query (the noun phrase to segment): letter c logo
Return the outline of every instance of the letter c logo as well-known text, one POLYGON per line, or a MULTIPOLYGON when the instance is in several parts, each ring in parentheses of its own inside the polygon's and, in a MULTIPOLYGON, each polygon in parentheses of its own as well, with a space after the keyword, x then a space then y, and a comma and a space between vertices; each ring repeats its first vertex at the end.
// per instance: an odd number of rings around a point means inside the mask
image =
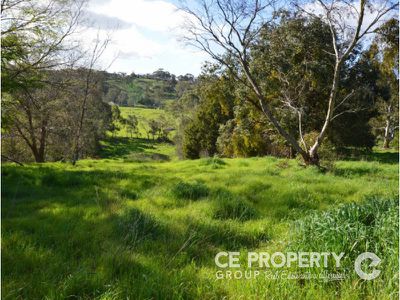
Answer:
POLYGON ((367 273, 362 270, 361 267, 362 262, 367 259, 371 259, 372 260, 370 264, 369 263, 369 267, 376 267, 381 261, 381 259, 375 254, 371 252, 365 252, 361 254, 360 254, 355 261, 354 266, 355 266, 355 270, 358 275, 361 279, 368 280, 372 280, 378 277, 381 271, 376 269, 373 269, 372 273, 367 273))

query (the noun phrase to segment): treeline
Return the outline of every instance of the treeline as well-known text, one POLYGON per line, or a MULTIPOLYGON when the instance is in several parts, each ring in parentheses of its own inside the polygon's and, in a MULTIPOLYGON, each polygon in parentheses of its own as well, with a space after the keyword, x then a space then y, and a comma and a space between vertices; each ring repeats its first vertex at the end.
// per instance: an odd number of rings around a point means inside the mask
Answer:
MULTIPOLYGON (((331 92, 331 84, 334 75, 335 57, 328 54, 333 52, 332 38, 329 26, 320 20, 292 14, 283 13, 278 23, 264 26, 250 47, 251 54, 248 67, 275 116, 285 131, 294 136, 303 149, 307 150, 318 136, 320 128, 326 118, 327 100, 331 92)), ((261 103, 251 86, 240 82, 244 78, 238 73, 240 68, 228 68, 221 64, 207 64, 197 82, 184 92, 183 96, 173 105, 172 111, 179 120, 179 125, 176 141, 180 155, 187 158, 217 155, 228 157, 243 157, 265 155, 273 155, 293 158, 298 152, 277 130, 265 114, 261 103)), ((398 19, 390 19, 377 29, 372 43, 365 50, 361 44, 354 48, 347 63, 341 68, 337 102, 326 138, 318 152, 319 157, 333 157, 350 149, 370 149, 375 145, 389 147, 396 135, 398 115, 398 19)))
POLYGON ((176 100, 187 85, 194 82, 195 78, 192 74, 188 74, 177 76, 169 72, 159 68, 158 70, 150 74, 139 75, 133 73, 129 75, 122 73, 110 73, 104 72, 105 80, 103 86, 104 98, 106 102, 111 102, 120 106, 142 106, 156 108, 165 106, 165 102, 168 100, 176 100))
POLYGON ((105 138, 107 130, 112 129, 112 115, 111 106, 102 100, 101 73, 82 68, 83 69, 70 69, 47 71, 40 71, 40 82, 36 82, 35 87, 24 88, 7 93, 3 93, 2 106, 2 152, 6 157, 19 161, 29 161, 33 159, 37 162, 52 161, 75 161, 83 157, 95 155, 99 149, 99 141, 105 138))
MULTIPOLYGON (((216 66, 217 72, 233 81, 240 99, 262 114, 256 118, 257 123, 263 123, 266 119, 280 139, 298 154, 307 165, 319 165, 321 152, 328 141, 334 139, 333 132, 343 138, 345 134, 359 140, 361 132, 354 132, 352 128, 345 127, 343 132, 334 131, 333 127, 350 113, 357 124, 365 122, 364 112, 369 110, 370 102, 365 100, 373 89, 370 84, 369 69, 357 71, 356 67, 365 55, 363 47, 367 46, 374 36, 386 37, 386 31, 396 38, 390 40, 397 44, 398 35, 397 18, 385 27, 378 28, 393 15, 399 5, 397 1, 384 1, 362 0, 356 3, 339 0, 295 1, 291 5, 278 1, 247 0, 243 1, 219 0, 198 0, 198 5, 182 4, 181 10, 187 17, 183 40, 207 54, 216 66), (297 128, 293 128, 293 123, 297 123, 297 128), (311 125, 318 121, 318 126, 311 125)), ((383 71, 382 75, 397 83, 398 69, 398 52, 391 56, 387 52, 393 53, 397 47, 388 45, 389 39, 385 39, 376 55, 377 61, 387 61, 386 65, 390 65, 390 71, 383 71)), ((234 134, 236 127, 232 127, 232 134, 234 134)))
POLYGON ((46 0, 42 1, 16 0, 1 1, 1 12, 2 24, 1 33, 2 124, 2 159, 14 161, 34 161, 38 162, 62 160, 74 163, 79 159, 96 154, 100 142, 112 124, 111 106, 103 101, 103 74, 98 69, 98 61, 108 44, 108 39, 97 39, 89 49, 85 49, 75 35, 79 26, 84 26, 82 17, 86 4, 86 0, 46 0))

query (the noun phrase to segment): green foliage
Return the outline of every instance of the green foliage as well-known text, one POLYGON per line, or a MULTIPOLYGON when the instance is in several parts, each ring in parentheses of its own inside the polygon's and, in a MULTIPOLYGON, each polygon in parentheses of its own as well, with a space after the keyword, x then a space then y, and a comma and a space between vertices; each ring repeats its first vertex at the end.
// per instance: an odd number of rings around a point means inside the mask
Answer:
POLYGON ((277 148, 273 146, 269 134, 271 132, 269 127, 263 122, 258 121, 263 118, 260 114, 246 104, 242 103, 234 107, 234 118, 219 127, 219 135, 217 141, 218 152, 223 156, 228 157, 244 157, 259 156, 269 154, 276 150, 274 154, 277 155, 281 154, 277 148))
POLYGON ((20 1, 3 1, 1 6, 2 24, 1 48, 2 52, 1 65, 2 92, 15 92, 34 87, 40 86, 44 79, 41 71, 45 70, 56 69, 60 66, 66 64, 71 54, 71 45, 67 45, 67 38, 71 35, 75 28, 74 24, 78 21, 81 9, 80 1, 65 0, 59 1, 54 1, 48 4, 26 0, 20 1))
MULTIPOLYGON (((392 141, 398 141, 398 130, 397 126, 399 107, 399 96, 398 92, 399 88, 398 74, 399 70, 399 21, 395 19, 390 19, 377 29, 377 35, 374 42, 366 53, 369 62, 370 68, 374 70, 377 78, 376 83, 376 102, 374 106, 378 112, 370 122, 375 136, 379 144, 386 148, 390 147, 392 141)), ((397 150, 396 142, 391 146, 397 150)))
POLYGON ((253 47, 254 57, 252 64, 255 73, 272 107, 277 110, 277 116, 285 128, 298 136, 298 111, 302 112, 302 122, 303 132, 319 130, 325 118, 327 100, 329 95, 333 75, 332 68, 335 57, 325 54, 333 51, 329 27, 318 19, 309 20, 305 17, 300 17, 287 12, 283 12, 279 24, 267 26, 260 32, 260 38, 253 47))
POLYGON ((234 99, 232 92, 232 84, 227 77, 216 78, 213 76, 205 76, 201 80, 197 88, 197 93, 200 99, 195 114, 185 127, 183 135, 182 148, 184 157, 192 159, 198 158, 202 156, 212 156, 217 153, 217 139, 219 135, 219 127, 231 118, 234 99))

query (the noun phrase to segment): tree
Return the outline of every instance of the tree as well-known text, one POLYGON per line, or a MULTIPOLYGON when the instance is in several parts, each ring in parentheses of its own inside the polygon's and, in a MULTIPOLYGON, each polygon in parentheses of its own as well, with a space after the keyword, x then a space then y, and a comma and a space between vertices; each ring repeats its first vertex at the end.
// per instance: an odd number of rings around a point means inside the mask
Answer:
POLYGON ((350 2, 332 0, 328 5, 322 0, 317 1, 322 14, 316 14, 314 10, 307 10, 304 5, 298 7, 313 18, 317 18, 328 24, 331 33, 333 53, 328 53, 335 58, 335 63, 332 71, 333 77, 329 96, 326 105, 326 116, 315 142, 306 149, 300 145, 296 138, 283 127, 261 87, 263 83, 258 80, 253 71, 250 64, 252 57, 251 48, 265 24, 271 24, 274 20, 274 13, 277 2, 273 0, 265 1, 260 0, 244 1, 220 0, 201 0, 191 7, 185 5, 181 8, 188 16, 186 25, 187 33, 183 38, 186 43, 202 50, 210 55, 213 59, 232 72, 238 82, 251 89, 258 102, 252 102, 268 119, 281 136, 301 155, 307 164, 319 164, 318 149, 323 141, 334 117, 340 80, 340 72, 355 47, 364 36, 372 31, 377 23, 388 13, 396 7, 398 3, 385 2, 383 6, 376 9, 370 1, 362 0, 358 9, 350 2), (345 14, 350 14, 356 21, 356 28, 351 28, 345 24, 345 14), (365 25, 364 18, 366 11, 373 11, 377 12, 369 23, 365 25))
POLYGON ((203 74, 199 79, 196 93, 199 99, 199 104, 194 110, 193 107, 188 108, 193 112, 193 116, 187 122, 183 130, 182 151, 184 156, 191 159, 198 158, 203 155, 211 156, 217 153, 217 141, 219 134, 219 127, 233 117, 233 109, 235 97, 235 89, 233 84, 228 76, 217 77, 213 74, 203 74))
POLYGON ((94 74, 93 68, 95 63, 105 47, 106 43, 97 43, 88 63, 86 63, 87 54, 73 40, 72 36, 80 24, 82 12, 86 1, 56 0, 33 1, 25 0, 1 0, 2 31, 2 93, 8 92, 15 103, 9 105, 15 110, 7 118, 13 118, 11 122, 19 135, 31 149, 36 161, 41 162, 45 161, 45 152, 49 130, 53 130, 53 126, 49 127, 50 121, 54 119, 52 115, 57 114, 53 106, 63 99, 65 106, 81 100, 79 107, 74 107, 73 119, 78 111, 79 116, 68 130, 68 141, 71 141, 71 136, 75 136, 75 140, 69 148, 74 154, 70 156, 74 164, 80 153, 87 151, 86 125, 87 109, 91 105, 93 97, 98 97, 98 85, 100 74, 94 74), (73 97, 74 101, 67 102, 60 86, 67 92, 75 90, 73 97), (78 75, 77 79, 69 77, 69 74, 78 75), (50 77, 54 76, 60 80, 56 82, 50 77), (64 85, 67 81, 69 85, 67 90, 64 85))
POLYGON ((156 120, 154 120, 152 119, 148 121, 148 135, 149 133, 154 141, 155 137, 159 135, 161 131, 161 124, 156 120))
MULTIPOLYGON (((24 89, 5 96, 2 103, 2 117, 6 116, 3 126, 2 151, 9 157, 23 161, 32 161, 40 162, 59 160, 70 160, 73 156, 73 148, 76 129, 80 116, 79 112, 81 107, 80 96, 84 86, 80 79, 82 74, 82 70, 65 69, 61 70, 42 71, 43 82, 39 88, 24 89)), ((81 135, 81 157, 96 153, 99 140, 104 137, 111 120, 111 111, 110 106, 102 101, 100 83, 91 88, 87 103, 87 113, 83 123, 81 135)))
POLYGON ((40 70, 71 66, 80 56, 71 55, 75 47, 71 41, 72 36, 75 32, 81 18, 82 13, 86 0, 80 0, 76 1, 68 0, 45 0, 41 1, 19 0, 1 0, 1 14, 2 26, 1 33, 2 53, 1 64, 2 92, 8 92, 23 88, 29 87, 40 82, 41 74, 40 70))
POLYGON ((18 136, 24 141, 31 151, 36 162, 41 163, 45 161, 45 153, 47 146, 49 132, 51 127, 55 125, 54 110, 59 108, 59 100, 61 97, 61 90, 53 87, 61 84, 60 75, 53 72, 48 76, 49 84, 43 86, 39 89, 25 89, 14 94, 14 97, 6 98, 7 100, 2 104, 8 117, 13 116, 7 123, 10 123, 8 132, 11 132, 15 129, 18 136))
POLYGON ((399 87, 398 77, 399 71, 399 21, 396 19, 390 19, 377 29, 377 36, 374 43, 371 47, 370 51, 373 56, 373 59, 378 66, 380 77, 378 85, 382 92, 377 102, 377 106, 380 114, 372 122, 376 129, 382 133, 383 141, 383 148, 390 148, 390 142, 394 139, 398 126, 399 97, 398 93, 399 87))
POLYGON ((128 115, 128 116, 125 121, 127 127, 131 137, 132 138, 135 133, 136 137, 137 137, 139 132, 138 127, 138 118, 134 115, 128 115))
POLYGON ((81 141, 83 128, 87 111, 87 104, 90 99, 93 95, 92 90, 99 84, 101 76, 95 76, 94 68, 95 68, 98 61, 106 49, 110 41, 109 37, 101 41, 98 36, 94 45, 90 55, 87 59, 85 68, 81 68, 80 71, 84 74, 79 78, 83 78, 83 86, 81 91, 76 94, 80 96, 81 106, 79 110, 79 118, 75 132, 75 141, 73 147, 73 151, 72 164, 75 165, 79 157, 81 150, 81 141))
POLYGON ((121 115, 120 109, 119 109, 118 105, 113 104, 111 107, 111 117, 112 123, 110 129, 111 133, 112 131, 112 135, 114 138, 116 133, 119 129, 120 131, 120 123, 124 120, 121 115))

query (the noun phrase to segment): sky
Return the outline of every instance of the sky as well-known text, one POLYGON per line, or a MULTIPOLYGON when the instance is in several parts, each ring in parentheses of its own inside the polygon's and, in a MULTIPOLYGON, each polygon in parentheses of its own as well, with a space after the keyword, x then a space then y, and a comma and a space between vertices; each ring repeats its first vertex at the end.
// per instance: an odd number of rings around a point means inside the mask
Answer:
POLYGON ((102 57, 101 63, 103 68, 108 68, 108 72, 123 72, 129 74, 133 72, 139 74, 151 73, 157 69, 162 68, 176 75, 182 75, 188 73, 199 75, 202 63, 208 59, 206 54, 184 45, 179 39, 183 21, 183 14, 177 10, 176 1, 170 0, 90 0, 85 12, 86 28, 81 37, 88 46, 98 36, 105 38, 108 34, 111 38, 111 42, 102 57))
MULTIPOLYGON (((103 55, 100 69, 106 69, 110 72, 123 72, 129 74, 133 72, 139 74, 151 73, 160 68, 177 75, 182 75, 190 73, 196 76, 200 73, 202 64, 210 58, 205 54, 180 42, 179 37, 184 30, 183 26, 184 16, 177 8, 178 0, 89 0, 89 4, 85 11, 86 25, 81 37, 84 43, 89 48, 97 36, 104 37, 110 34, 111 42, 103 55)), ((305 7, 318 12, 320 8, 313 3, 305 7)), ((367 10, 364 23, 369 23, 373 17, 367 10)), ((345 22, 355 26, 356 21, 349 17, 345 22)))

